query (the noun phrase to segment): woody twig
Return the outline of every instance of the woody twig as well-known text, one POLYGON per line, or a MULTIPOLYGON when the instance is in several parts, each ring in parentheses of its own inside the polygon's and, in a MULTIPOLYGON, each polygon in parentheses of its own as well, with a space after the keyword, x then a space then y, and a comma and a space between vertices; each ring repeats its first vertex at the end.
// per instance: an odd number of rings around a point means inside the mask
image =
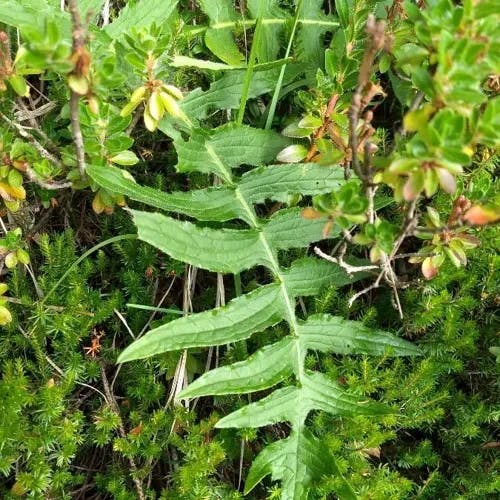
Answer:
MULTIPOLYGON (((72 21, 72 39, 73 41, 71 58, 74 64, 74 68, 69 77, 80 83, 85 82, 89 72, 90 62, 90 55, 87 50, 85 45, 86 41, 86 30, 82 23, 80 14, 76 0, 68 0, 68 6, 72 21)), ((76 89, 76 85, 70 85, 70 113, 72 130, 76 153, 77 164, 81 177, 84 178, 86 169, 84 145, 79 116, 79 104, 81 96, 86 94, 88 90, 83 84, 83 90, 76 89)))

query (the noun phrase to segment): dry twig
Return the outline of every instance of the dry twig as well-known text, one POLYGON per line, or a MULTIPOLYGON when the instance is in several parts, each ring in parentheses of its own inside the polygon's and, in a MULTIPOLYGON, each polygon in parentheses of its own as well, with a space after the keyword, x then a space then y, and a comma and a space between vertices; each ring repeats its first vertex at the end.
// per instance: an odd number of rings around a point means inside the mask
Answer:
POLYGON ((15 128, 17 132, 20 136, 28 141, 33 145, 40 155, 58 167, 62 169, 63 165, 58 159, 43 147, 37 140, 37 139, 27 132, 26 128, 12 120, 4 114, 0 112, 0 116, 6 123, 15 128))
MULTIPOLYGON (((90 62, 90 57, 85 47, 86 39, 86 32, 82 23, 78 6, 76 0, 68 0, 68 6, 72 20, 73 28, 72 32, 73 48, 72 58, 75 64, 73 72, 77 77, 86 77, 87 75, 90 62)), ((83 139, 79 116, 79 109, 80 95, 72 89, 70 89, 70 114, 73 136, 76 152, 77 165, 82 178, 85 178, 85 155, 83 139)))
POLYGON ((350 275, 360 272, 373 271, 371 270, 379 269, 379 266, 375 265, 357 266, 353 266, 349 264, 344 261, 341 255, 337 258, 336 258, 325 253, 318 247, 315 247, 314 250, 317 255, 326 260, 330 262, 334 263, 338 265, 343 269, 350 275))
MULTIPOLYGON (((364 183, 368 182, 367 173, 362 170, 358 156, 358 149, 360 142, 357 132, 359 117, 374 95, 379 92, 379 88, 370 82, 370 78, 373 68, 374 61, 377 54, 381 49, 386 48, 390 41, 385 34, 386 23, 383 21, 375 21, 374 15, 370 15, 367 20, 366 29, 369 40, 359 72, 358 85, 352 99, 349 111, 349 144, 352 157, 351 164, 356 174, 364 183)), ((346 179, 350 174, 348 164, 346 167, 346 179)), ((367 119, 365 125, 369 123, 367 119)))

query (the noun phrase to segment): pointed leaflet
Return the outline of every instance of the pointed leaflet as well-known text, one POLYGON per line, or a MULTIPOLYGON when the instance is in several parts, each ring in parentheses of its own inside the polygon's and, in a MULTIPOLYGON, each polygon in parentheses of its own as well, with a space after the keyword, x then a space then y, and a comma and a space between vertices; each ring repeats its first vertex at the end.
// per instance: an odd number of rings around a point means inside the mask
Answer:
POLYGON ((276 390, 268 396, 258 401, 245 406, 223 418, 215 426, 220 428, 229 427, 259 427, 284 421, 288 421, 295 425, 301 425, 310 411, 315 410, 322 410, 334 415, 350 417, 358 415, 377 415, 391 413, 390 409, 384 405, 363 400, 356 396, 349 393, 321 373, 306 371, 301 378, 302 387, 288 387, 276 390))
MULTIPOLYGON (((177 212, 204 221, 224 221, 239 218, 248 222, 248 213, 243 208, 233 188, 226 186, 181 192, 166 193, 157 189, 137 184, 128 171, 111 166, 101 166, 91 165, 86 169, 89 176, 100 186, 112 192, 122 194, 133 200, 167 211, 177 212)), ((332 191, 344 182, 342 170, 322 167, 314 164, 290 165, 277 165, 253 169, 243 175, 238 185, 241 195, 250 203, 261 203, 267 199, 286 202, 289 195, 296 193, 309 194, 318 194, 332 191)))
POLYGON ((128 2, 114 21, 103 29, 111 38, 115 39, 128 32, 133 28, 138 29, 149 26, 155 22, 157 25, 164 24, 173 13, 178 2, 177 0, 140 0, 134 3, 128 2))
MULTIPOLYGON (((281 249, 301 248, 306 247, 311 243, 323 239, 322 231, 325 225, 325 221, 321 219, 313 220, 304 219, 301 215, 301 208, 297 208, 286 209, 278 211, 272 216, 264 227, 264 236, 272 248, 281 249)), ((337 225, 330 233, 329 237, 333 237, 339 234, 340 230, 337 225)))
POLYGON ((294 297, 301 296, 309 296, 318 294, 323 287, 331 285, 339 287, 355 282, 364 277, 361 272, 353 276, 349 276, 341 267, 337 265, 318 258, 310 257, 305 258, 294 261, 291 267, 282 272, 284 282, 289 294, 294 297))
POLYGON ((275 165, 253 169, 243 175, 239 183, 240 192, 248 202, 261 203, 269 199, 284 202, 288 202, 288 195, 298 193, 296 194, 308 195, 326 193, 337 189, 345 182, 343 169, 335 167, 326 167, 312 163, 308 164, 297 164, 275 165))
POLYGON ((307 22, 302 22, 300 28, 296 37, 300 59, 311 68, 324 67, 324 34, 338 27, 338 22, 336 22, 332 16, 327 16, 323 10, 323 0, 298 0, 294 1, 298 8, 300 2, 299 18, 307 18, 307 22))
POLYGON ((278 389, 268 396, 256 402, 247 405, 219 420, 216 425, 217 428, 231 428, 260 427, 286 421, 294 421, 299 420, 305 410, 304 408, 299 406, 300 398, 300 389, 294 386, 290 386, 280 389, 278 389))
POLYGON ((256 166, 273 161, 279 151, 288 144, 288 140, 275 132, 245 126, 233 125, 221 126, 210 134, 196 131, 188 141, 176 141, 175 145, 178 156, 177 170, 181 172, 198 171, 206 173, 213 173, 231 183, 231 169, 243 164, 256 166))
POLYGON ((233 300, 225 307, 191 315, 173 321, 152 330, 128 346, 118 358, 118 362, 125 362, 146 357, 165 352, 193 347, 201 347, 219 345, 235 342, 248 338, 254 333, 280 322, 284 315, 279 285, 271 284, 260 288, 248 294, 239 297, 233 300))
POLYGON ((371 329, 357 321, 351 321, 325 314, 311 316, 304 322, 299 322, 298 331, 301 345, 305 349, 318 350, 324 352, 333 352, 341 354, 359 354, 401 356, 410 356, 421 355, 421 351, 414 345, 387 332, 371 329))
POLYGON ((331 414, 349 417, 353 417, 357 415, 380 415, 387 414, 392 412, 390 408, 382 404, 373 402, 369 400, 360 400, 359 397, 348 393, 337 384, 319 372, 307 371, 302 379, 302 393, 303 403, 310 411, 315 410, 322 410, 331 414))
MULTIPOLYGON (((283 30, 283 25, 279 23, 264 23, 261 28, 261 37, 259 46, 256 53, 258 62, 262 63, 275 60, 278 56, 281 45, 280 37, 283 30)), ((278 0, 265 0, 262 15, 263 19, 286 19, 286 12, 279 8, 278 0)), ((250 14, 253 19, 257 19, 259 12, 259 7, 261 0, 247 0, 247 6, 250 14)))
MULTIPOLYGON (((209 90, 203 91, 198 88, 189 93, 181 103, 181 109, 192 119, 202 119, 206 117, 211 110, 230 109, 236 109, 239 107, 246 71, 232 71, 227 73, 221 78, 211 84, 209 90)), ((276 68, 268 70, 262 71, 254 73, 250 86, 248 97, 249 99, 257 97, 273 90, 280 72, 280 68, 276 68)), ((287 84, 294 80, 302 70, 301 66, 294 64, 288 64, 285 74, 284 84, 287 84)), ((168 131, 167 125, 169 121, 167 116, 159 125, 160 130, 168 131)))
POLYGON ((234 8, 231 0, 200 0, 199 3, 201 8, 209 18, 211 25, 229 23, 229 27, 225 28, 221 26, 216 29, 207 29, 205 36, 205 43, 208 49, 221 60, 230 65, 239 65, 244 59, 235 42, 231 29, 233 24, 238 21, 238 17, 234 8))
POLYGON ((190 398, 209 395, 238 394, 253 392, 272 387, 287 377, 292 373, 296 359, 294 347, 294 342, 290 336, 276 343, 263 347, 246 360, 212 370, 204 374, 192 383, 178 395, 178 399, 190 398))
POLYGON ((237 273, 243 270, 259 265, 272 267, 268 254, 258 231, 253 229, 243 230, 201 228, 190 222, 177 220, 160 214, 130 210, 134 218, 134 222, 138 229, 138 235, 140 239, 151 244, 173 258, 210 271, 225 273, 237 273))
POLYGON ((157 189, 137 184, 127 171, 110 166, 96 166, 92 165, 87 167, 87 173, 98 185, 114 193, 122 194, 133 200, 141 202, 160 209, 179 213, 205 221, 225 221, 237 218, 247 221, 247 214, 236 197, 234 189, 226 186, 180 192, 166 193, 157 189))
POLYGON ((319 481, 323 476, 333 474, 342 479, 342 486, 335 492, 344 500, 356 500, 356 494, 350 485, 342 476, 329 449, 325 444, 306 429, 302 429, 298 431, 293 430, 288 438, 271 444, 262 451, 253 462, 246 481, 244 494, 248 494, 263 478, 270 474, 273 481, 282 481, 281 496, 282 500, 307 500, 312 484, 319 481))

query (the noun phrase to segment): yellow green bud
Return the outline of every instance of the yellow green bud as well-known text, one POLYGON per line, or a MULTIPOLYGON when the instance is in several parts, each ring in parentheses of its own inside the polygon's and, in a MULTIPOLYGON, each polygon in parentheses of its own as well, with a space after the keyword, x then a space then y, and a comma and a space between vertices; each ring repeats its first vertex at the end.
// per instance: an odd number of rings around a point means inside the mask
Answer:
POLYGON ((183 99, 183 95, 181 91, 181 90, 174 86, 169 84, 165 84, 161 86, 165 91, 178 100, 182 100, 183 99))
POLYGON ((175 118, 182 118, 183 114, 177 101, 169 94, 165 92, 160 92, 161 100, 164 108, 169 114, 175 118))
POLYGON ((149 113, 154 120, 159 121, 163 115, 164 112, 163 107, 162 100, 158 92, 153 92, 150 97, 148 101, 148 106, 147 106, 149 113))

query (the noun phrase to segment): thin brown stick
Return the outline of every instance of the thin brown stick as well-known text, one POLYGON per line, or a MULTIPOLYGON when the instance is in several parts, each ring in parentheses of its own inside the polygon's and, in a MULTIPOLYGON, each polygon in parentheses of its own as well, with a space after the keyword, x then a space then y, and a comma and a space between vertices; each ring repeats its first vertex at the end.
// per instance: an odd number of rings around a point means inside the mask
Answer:
POLYGON ((413 233, 418 223, 418 219, 415 215, 418 200, 416 199, 409 204, 406 214, 403 229, 399 236, 395 242, 394 246, 389 258, 391 260, 394 258, 398 251, 405 238, 413 233))
POLYGON ((418 222, 418 218, 415 215, 417 204, 417 200, 413 200, 408 207, 402 231, 396 240, 390 255, 385 258, 382 264, 382 269, 374 283, 368 286, 351 297, 348 303, 350 308, 358 298, 372 290, 379 287, 383 279, 393 290, 397 308, 402 319, 403 317, 403 313, 397 290, 399 283, 392 267, 392 262, 396 257, 396 255, 401 245, 407 236, 412 234, 418 222))
POLYGON ((385 270, 383 270, 378 276, 375 282, 365 288, 351 297, 348 302, 349 307, 353 307, 352 306, 357 299, 370 291, 379 287, 385 272, 385 270))
POLYGON ((70 113, 73 136, 75 146, 77 163, 78 169, 82 178, 84 178, 86 169, 84 147, 79 117, 79 107, 80 95, 71 90, 70 103, 70 113))
MULTIPOLYGON (((78 76, 87 76, 89 60, 86 59, 85 49, 86 33, 81 20, 80 14, 76 0, 68 0, 68 6, 72 21, 73 28, 72 30, 73 52, 72 58, 74 59, 75 65, 74 73, 78 76)), ((76 153, 76 157, 78 169, 82 178, 85 178, 85 173, 86 169, 84 145, 79 116, 79 110, 80 94, 76 93, 74 90, 70 89, 70 104, 69 102, 71 124, 76 153)))
POLYGON ((318 247, 314 247, 314 251, 317 255, 326 260, 330 262, 334 263, 338 265, 343 269, 350 275, 354 274, 354 273, 370 271, 377 269, 381 269, 376 265, 357 266, 353 266, 347 263, 340 257, 336 258, 325 253, 318 247))
POLYGON ((71 181, 48 181, 41 179, 33 169, 27 165, 25 165, 25 170, 24 172, 30 181, 36 183, 41 187, 45 189, 52 190, 58 190, 67 189, 73 186, 71 181))
POLYGON ((304 161, 309 162, 315 155, 317 151, 317 141, 323 137, 328 128, 331 123, 331 116, 333 112, 337 102, 339 98, 339 94, 335 94, 331 97, 324 115, 323 122, 322 126, 314 132, 312 143, 309 150, 307 155, 304 161))
MULTIPOLYGON (((388 41, 385 34, 386 24, 384 21, 376 21, 374 15, 369 15, 366 25, 366 29, 368 36, 368 42, 360 68, 357 88, 353 95, 349 112, 349 145, 351 152, 351 165, 356 174, 364 183, 368 181, 368 177, 361 167, 358 155, 359 139, 357 133, 357 129, 360 115, 368 103, 365 99, 369 100, 373 95, 368 88, 367 93, 371 97, 364 99, 365 90, 368 86, 374 63, 377 53, 386 46, 388 41)), ((347 179, 350 176, 349 165, 347 163, 345 173, 347 179)))
POLYGON ((128 135, 130 135, 139 121, 142 115, 144 110, 142 105, 140 105, 134 112, 132 119, 125 132, 128 135))
MULTIPOLYGON (((104 392, 108 403, 112 410, 118 416, 118 431, 123 440, 127 438, 127 434, 120 412, 118 404, 109 384, 105 370, 103 365, 101 363, 101 375, 103 383, 104 392)), ((128 459, 131 471, 132 479, 136 488, 139 500, 145 500, 146 498, 143 489, 142 483, 138 477, 138 468, 133 457, 129 457, 128 459)))
POLYGON ((26 128, 11 119, 1 112, 0 111, 0 116, 6 123, 15 128, 17 132, 20 136, 28 141, 33 145, 40 155, 58 167, 58 168, 63 169, 62 163, 53 155, 42 146, 37 140, 37 139, 27 132, 26 128))
POLYGON ((18 109, 18 113, 15 112, 15 116, 18 121, 28 120, 30 124, 34 131, 36 131, 40 136, 48 147, 54 151, 58 151, 58 147, 56 145, 47 135, 40 127, 35 117, 45 114, 51 111, 51 109, 55 108, 56 104, 52 102, 46 104, 37 109, 30 110, 23 101, 22 98, 18 98, 16 102, 18 109), (38 112, 39 108, 44 108, 42 112, 38 112))

